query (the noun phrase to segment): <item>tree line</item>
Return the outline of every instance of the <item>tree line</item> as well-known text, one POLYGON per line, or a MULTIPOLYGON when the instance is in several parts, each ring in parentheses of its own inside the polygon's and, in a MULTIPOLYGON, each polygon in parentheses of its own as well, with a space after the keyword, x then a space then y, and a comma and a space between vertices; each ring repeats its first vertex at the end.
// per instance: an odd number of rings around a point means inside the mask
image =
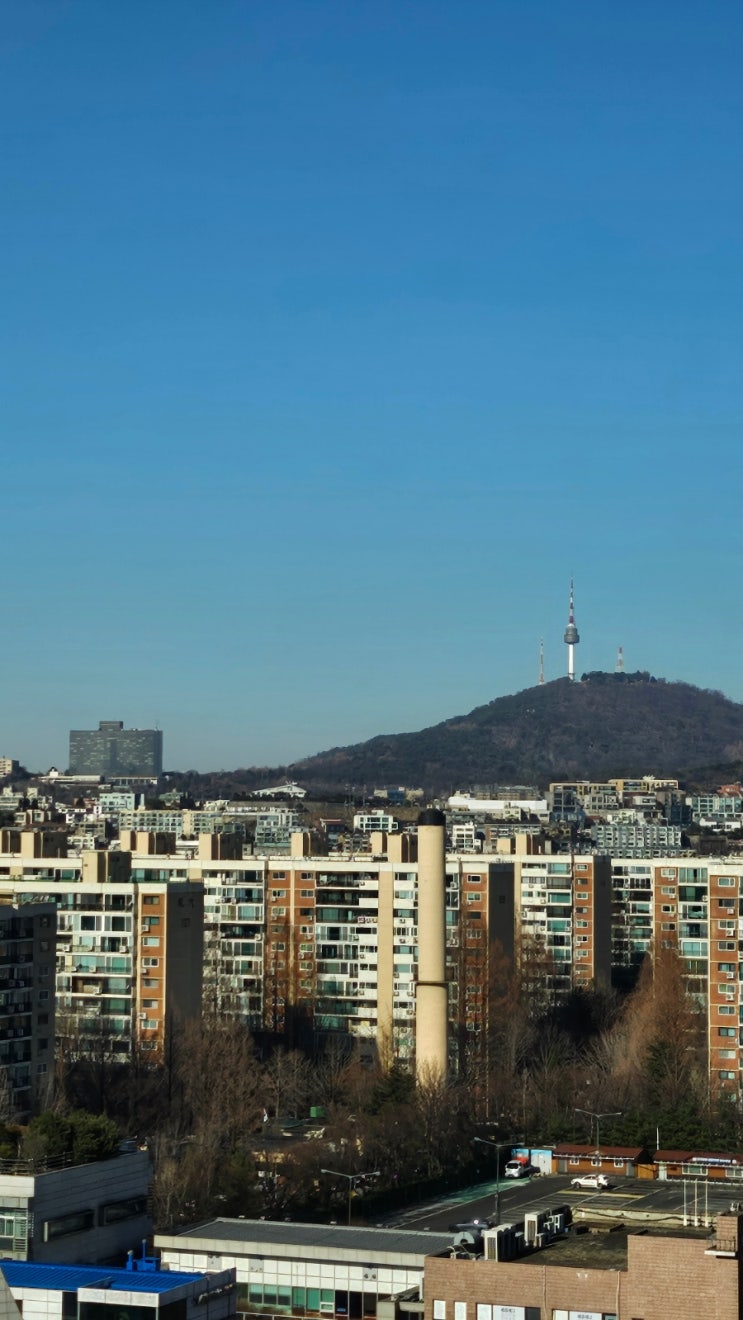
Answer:
POLYGON ((558 1001, 533 949, 516 969, 505 959, 493 958, 484 1029, 472 1037, 462 1023, 458 1074, 445 1081, 435 1076, 416 1080, 409 1067, 362 1064, 352 1038, 328 1037, 314 1052, 258 1045, 242 1022, 209 1009, 200 1020, 170 1028, 165 1061, 155 1069, 141 1053, 121 1063, 104 1039, 60 1060, 48 1101, 54 1112, 64 1117, 85 1108, 106 1116, 120 1132, 150 1146, 155 1168, 152 1211, 160 1230, 214 1215, 324 1217, 345 1214, 350 1187, 354 1215, 494 1172, 493 1153, 473 1141, 476 1136, 534 1146, 569 1140, 590 1143, 597 1139, 590 1114, 621 1113, 601 1121, 601 1145, 735 1151, 743 1145, 743 1114, 736 1100, 711 1090, 707 1068, 705 1012, 674 950, 660 949, 645 959, 635 990, 622 1000, 612 992, 585 989, 558 1001))

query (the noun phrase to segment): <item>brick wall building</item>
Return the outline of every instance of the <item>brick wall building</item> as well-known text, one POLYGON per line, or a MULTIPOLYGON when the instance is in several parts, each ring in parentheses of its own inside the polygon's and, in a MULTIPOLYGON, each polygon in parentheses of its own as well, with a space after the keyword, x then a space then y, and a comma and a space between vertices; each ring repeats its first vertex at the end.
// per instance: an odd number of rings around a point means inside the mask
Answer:
POLYGON ((431 1256, 426 1260, 424 1279, 424 1320, 610 1320, 741 1320, 741 1240, 743 1217, 727 1214, 718 1216, 713 1238, 705 1229, 634 1229, 569 1235, 516 1260, 458 1259, 431 1256))

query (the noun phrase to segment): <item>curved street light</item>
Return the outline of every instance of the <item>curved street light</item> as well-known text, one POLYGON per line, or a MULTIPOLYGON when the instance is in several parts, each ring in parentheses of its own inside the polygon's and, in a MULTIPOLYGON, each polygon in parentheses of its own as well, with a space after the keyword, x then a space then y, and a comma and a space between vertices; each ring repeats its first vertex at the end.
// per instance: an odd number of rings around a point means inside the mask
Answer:
POLYGON ((351 1221, 351 1211, 353 1187, 354 1182, 361 1179, 379 1176, 379 1171, 374 1171, 367 1173, 361 1172, 349 1173, 325 1168, 321 1168, 320 1173, 332 1176, 346 1179, 348 1182, 348 1201, 347 1222, 350 1227, 351 1221))
POLYGON ((601 1168, 600 1135, 600 1123, 601 1119, 621 1116, 624 1111, 615 1111, 599 1113, 579 1107, 574 1107, 574 1111, 588 1116, 596 1121, 596 1155, 599 1161, 599 1173, 601 1168))

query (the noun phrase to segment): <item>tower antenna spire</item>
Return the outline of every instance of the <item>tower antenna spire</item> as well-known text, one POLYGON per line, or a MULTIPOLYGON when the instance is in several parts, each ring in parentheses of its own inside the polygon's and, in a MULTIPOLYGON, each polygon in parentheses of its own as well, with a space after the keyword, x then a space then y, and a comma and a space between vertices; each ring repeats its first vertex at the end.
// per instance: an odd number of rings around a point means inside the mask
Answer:
POLYGON ((622 645, 619 645, 618 650, 616 669, 616 673, 624 673, 624 664, 623 649, 622 645))
POLYGON ((545 680, 544 673, 544 642, 542 638, 540 641, 539 664, 539 685, 544 685, 545 680))
POLYGON ((568 648, 568 678, 574 682, 575 676, 574 646, 581 640, 575 623, 574 608, 574 584, 572 576, 570 583, 569 612, 568 623, 564 635, 564 641, 568 648))

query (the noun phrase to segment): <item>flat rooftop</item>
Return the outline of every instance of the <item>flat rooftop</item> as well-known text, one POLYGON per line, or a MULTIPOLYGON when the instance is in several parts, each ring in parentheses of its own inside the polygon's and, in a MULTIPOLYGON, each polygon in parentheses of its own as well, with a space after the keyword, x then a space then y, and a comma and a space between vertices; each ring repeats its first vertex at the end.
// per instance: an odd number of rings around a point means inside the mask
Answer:
POLYGON ((683 1238, 707 1241, 712 1237, 710 1229, 689 1227, 657 1228, 614 1223, 600 1226, 582 1227, 573 1225, 568 1234, 537 1250, 516 1258, 517 1263, 540 1266, 547 1264, 551 1266, 591 1269, 627 1269, 628 1241, 631 1236, 645 1236, 653 1238, 683 1238))
POLYGON ((181 1272, 162 1270, 130 1270, 97 1266, 67 1265, 1 1260, 0 1269, 8 1285, 12 1288, 32 1288, 75 1292, 84 1288, 105 1288, 112 1292, 149 1293, 166 1293, 185 1284, 196 1284, 206 1277, 200 1272, 181 1272))
POLYGON ((213 1250, 217 1244, 228 1250, 231 1245, 237 1252, 241 1248, 248 1254, 255 1246, 264 1251, 272 1247, 277 1248, 277 1254, 285 1255, 290 1251, 334 1254, 349 1252, 370 1256, 389 1255, 399 1257, 422 1257, 448 1250, 454 1238, 451 1232, 418 1231, 394 1227, 384 1228, 272 1222, 264 1220, 218 1218, 174 1234, 157 1233, 156 1242, 161 1248, 167 1242, 168 1248, 196 1249, 200 1246, 213 1250))

